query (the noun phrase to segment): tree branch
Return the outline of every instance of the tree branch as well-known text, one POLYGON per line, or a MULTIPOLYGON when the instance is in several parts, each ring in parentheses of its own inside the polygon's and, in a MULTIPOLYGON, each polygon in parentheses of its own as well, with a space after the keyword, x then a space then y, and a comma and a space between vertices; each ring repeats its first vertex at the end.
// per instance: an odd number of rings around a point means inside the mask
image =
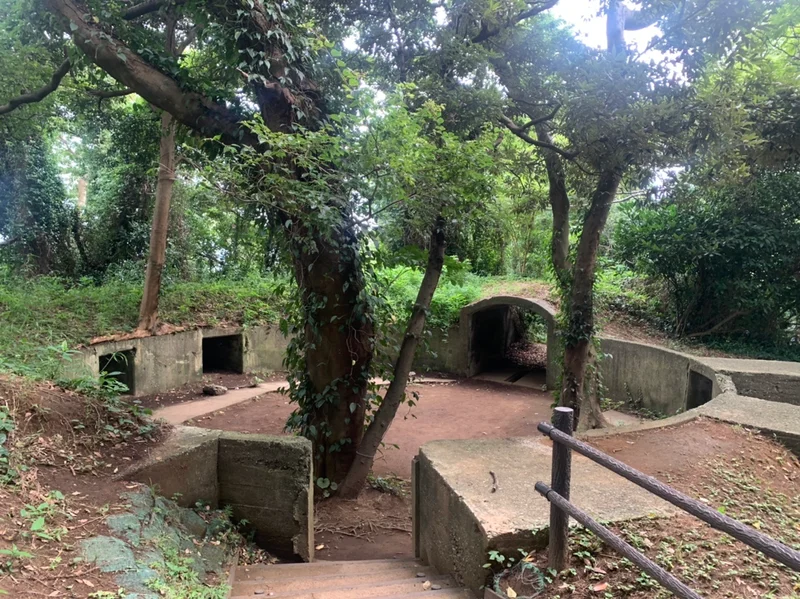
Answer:
MULTIPOLYGON (((133 20, 150 13, 155 12, 167 4, 169 0, 145 0, 145 1, 135 5, 126 10, 122 15, 125 20, 133 20)), ((173 3, 176 5, 182 4, 184 0, 177 0, 173 3)))
POLYGON ((542 2, 522 11, 511 17, 505 25, 497 24, 491 26, 485 23, 481 23, 481 30, 471 41, 474 43, 481 43, 498 34, 506 28, 516 25, 522 21, 537 15, 553 7, 557 4, 558 0, 542 0, 542 2))
POLYGON ((550 143, 538 140, 530 136, 523 127, 518 126, 509 118, 501 115, 500 122, 510 130, 514 134, 525 142, 538 147, 550 150, 571 161, 578 156, 578 152, 570 152, 550 143))
POLYGON ((12 99, 6 105, 0 105, 0 115, 6 114, 25 104, 36 103, 41 101, 56 90, 68 72, 71 66, 70 60, 66 58, 54 73, 49 83, 45 85, 35 92, 24 94, 12 99))
POLYGON ((125 88, 118 90, 88 90, 87 93, 92 96, 101 99, 107 99, 121 97, 135 93, 132 88, 125 88))
POLYGON ((90 60, 123 85, 130 88, 144 99, 155 106, 172 114, 179 122, 204 135, 212 136, 219 135, 225 143, 239 143, 254 146, 258 145, 258 138, 243 125, 240 118, 224 105, 217 103, 198 93, 184 90, 176 81, 148 63, 118 40, 113 38, 100 27, 92 22, 89 15, 72 0, 46 0, 46 5, 60 21, 66 33, 70 33, 74 42, 90 60))

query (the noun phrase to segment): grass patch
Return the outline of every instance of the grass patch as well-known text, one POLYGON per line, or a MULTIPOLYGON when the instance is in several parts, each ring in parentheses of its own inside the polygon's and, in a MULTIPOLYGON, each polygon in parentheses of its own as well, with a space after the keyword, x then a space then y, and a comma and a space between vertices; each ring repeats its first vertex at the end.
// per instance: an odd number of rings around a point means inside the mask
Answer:
MULTIPOLYGON (((112 281, 101 286, 89 285, 66 286, 61 280, 48 277, 29 279, 7 277, 0 279, 0 369, 43 378, 56 378, 53 368, 61 359, 68 358, 68 350, 98 337, 132 331, 136 327, 141 296, 141 284, 112 281)), ((223 324, 253 325, 277 322, 284 302, 278 281, 271 279, 248 279, 193 283, 176 283, 164 287, 160 303, 160 318, 162 322, 178 327, 211 326, 223 324)))

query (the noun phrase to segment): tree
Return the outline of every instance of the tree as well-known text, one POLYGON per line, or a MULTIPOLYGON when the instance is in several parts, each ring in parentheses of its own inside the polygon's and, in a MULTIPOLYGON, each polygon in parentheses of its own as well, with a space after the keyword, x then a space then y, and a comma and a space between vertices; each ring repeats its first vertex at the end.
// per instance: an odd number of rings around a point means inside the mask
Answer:
MULTIPOLYGON (((628 52, 623 36, 634 15, 619 2, 610 2, 606 12, 608 40, 605 54, 582 48, 556 24, 539 21, 526 31, 499 40, 500 52, 491 62, 509 93, 511 115, 503 115, 500 120, 513 133, 542 152, 547 170, 553 216, 552 265, 561 289, 562 335, 565 347, 560 403, 576 410, 581 429, 605 425, 593 381, 587 381, 587 370, 593 361, 592 339, 594 328, 593 290, 600 238, 611 207, 625 178, 632 185, 644 183, 655 169, 678 163, 690 144, 687 138, 697 131, 695 91, 670 72, 668 58, 647 65, 628 52), (570 189, 586 194, 579 239, 573 253, 569 245, 570 189), (553 44, 560 48, 553 56, 553 44)), ((732 50, 742 26, 762 24, 768 3, 737 3, 733 11, 726 3, 709 2, 682 6, 679 15, 670 3, 649 4, 646 22, 660 22, 666 31, 653 45, 665 50, 682 51, 686 73, 695 77, 712 57, 732 50), (714 35, 703 37, 696 27, 698 22, 713 23, 714 35)))
POLYGON ((390 384, 373 413, 354 462, 339 490, 340 495, 346 498, 356 497, 364 487, 376 454, 405 396, 414 357, 421 342, 427 316, 444 267, 446 245, 450 239, 456 238, 459 225, 469 222, 473 213, 481 213, 494 196, 495 167, 492 155, 495 149, 490 134, 466 142, 445 129, 440 107, 428 100, 416 111, 410 112, 404 102, 413 99, 413 92, 389 101, 386 115, 372 124, 363 144, 364 165, 358 170, 371 174, 371 180, 359 195, 368 198, 368 216, 381 223, 394 210, 393 225, 419 232, 429 231, 424 274, 392 368, 390 384))
MULTIPOLYGON (((53 14, 60 31, 53 31, 57 39, 63 30, 87 60, 156 107, 172 115, 175 121, 206 137, 212 137, 228 147, 251 148, 263 153, 279 138, 257 134, 247 122, 258 116, 270 132, 288 136, 303 135, 298 126, 316 127, 328 116, 322 85, 314 80, 317 55, 330 47, 303 24, 297 4, 276 6, 256 0, 246 11, 231 1, 175 5, 176 15, 204 26, 196 41, 210 59, 183 64, 166 55, 153 38, 153 29, 131 21, 151 19, 167 3, 147 2, 124 9, 94 3, 84 6, 72 0, 45 0, 41 7, 53 14), (247 113, 244 95, 258 107, 257 115, 247 113)), ((342 478, 353 459, 362 434, 366 388, 372 354, 373 323, 368 307, 363 300, 364 283, 352 219, 346 207, 334 200, 321 227, 316 210, 307 205, 291 215, 285 213, 288 197, 273 206, 276 217, 290 230, 292 260, 307 323, 303 333, 307 338, 305 383, 319 399, 311 409, 310 421, 327 424, 316 429, 317 470, 321 475, 342 478)), ((292 155, 286 164, 261 163, 261 171, 252 173, 254 181, 277 168, 281 175, 302 179, 305 175, 292 155)))

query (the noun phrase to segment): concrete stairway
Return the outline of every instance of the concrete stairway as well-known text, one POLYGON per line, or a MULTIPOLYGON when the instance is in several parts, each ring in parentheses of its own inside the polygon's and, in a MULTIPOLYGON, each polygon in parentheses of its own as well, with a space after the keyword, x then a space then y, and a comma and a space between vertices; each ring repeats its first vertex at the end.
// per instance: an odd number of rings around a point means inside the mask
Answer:
POLYGON ((475 599, 467 590, 456 586, 452 579, 438 575, 435 571, 414 560, 368 560, 364 561, 319 561, 310 563, 248 566, 237 566, 233 572, 230 599, 256 599, 260 598, 285 599, 475 599))

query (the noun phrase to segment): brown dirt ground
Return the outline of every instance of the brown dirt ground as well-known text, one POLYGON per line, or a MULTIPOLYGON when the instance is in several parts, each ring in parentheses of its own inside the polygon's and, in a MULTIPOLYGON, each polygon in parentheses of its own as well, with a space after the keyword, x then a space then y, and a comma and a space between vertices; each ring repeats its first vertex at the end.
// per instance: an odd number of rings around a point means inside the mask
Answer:
MULTIPOLYGON (((547 392, 482 381, 463 380, 457 383, 416 385, 409 387, 409 392, 419 393, 418 403, 412 408, 402 406, 385 439, 386 446, 376 461, 373 470, 378 477, 395 475, 408 480, 411 474, 411 462, 422 444, 432 440, 490 437, 508 437, 529 436, 534 434, 538 423, 549 419, 553 397, 547 392)), ((293 409, 285 395, 270 393, 190 422, 195 425, 207 428, 266 434, 282 434, 287 418, 293 409)))
MULTIPOLYGON (((708 420, 698 420, 681 426, 600 439, 592 444, 622 461, 792 546, 800 546, 800 460, 776 442, 742 428, 708 420)), ((646 519, 625 523, 612 527, 615 532, 692 588, 711 598, 796 598, 800 589, 800 574, 791 572, 741 543, 734 541, 687 514, 667 519, 646 519)), ((588 533, 577 531, 571 538, 573 555, 571 566, 539 598, 621 597, 642 598, 671 596, 642 575, 637 568, 626 562, 588 533)), ((545 571, 547 562, 546 550, 530 555, 531 562, 545 571)))
POLYGON ((72 561, 77 555, 77 544, 81 539, 109 532, 103 521, 110 514, 124 510, 120 495, 139 486, 113 480, 113 475, 147 454, 158 442, 158 433, 155 439, 130 437, 126 440, 109 434, 103 441, 92 440, 89 425, 96 411, 78 395, 50 386, 34 384, 17 379, 1 378, 0 383, 0 405, 11 408, 17 415, 17 428, 10 439, 13 451, 27 455, 18 478, 13 485, 0 486, 0 549, 9 550, 15 547, 34 556, 14 563, 11 572, 6 568, 7 556, 0 556, 0 592, 0 596, 19 598, 47 597, 82 598, 101 590, 116 592, 117 586, 110 575, 99 572, 96 567, 72 561), (23 516, 20 511, 28 506, 38 506, 49 503, 45 531, 54 538, 46 540, 30 534, 31 519, 23 516), (84 431, 75 431, 70 424, 75 419, 88 424, 84 431), (64 495, 63 500, 54 499, 55 490, 64 495))
MULTIPOLYGON (((399 444, 399 449, 387 448, 375 467, 372 484, 357 501, 323 500, 317 504, 316 540, 319 559, 363 559, 411 557, 410 464, 420 445, 432 439, 519 436, 535 435, 535 424, 550 415, 550 396, 533 390, 475 381, 463 381, 456 384, 418 386, 420 403, 399 418, 391 428, 386 442, 399 444), (392 493, 382 492, 373 487, 391 488, 392 493)), ((729 514, 751 524, 756 516, 736 504, 758 505, 761 529, 790 543, 800 542, 800 463, 776 443, 742 429, 713 421, 700 420, 680 426, 594 440, 594 445, 626 463, 713 505, 726 505, 729 514), (764 507, 761 492, 774 499, 776 506, 764 507), (771 518, 770 513, 782 513, 781 518, 771 518)), ((727 542, 725 537, 688 515, 664 520, 647 520, 616 527, 631 543, 637 543, 651 557, 671 566, 684 581, 712 597, 790 597, 795 583, 784 569, 778 568, 742 544, 727 542), (687 548, 702 548, 689 556, 687 548), (716 577, 720 577, 719 589, 714 588, 716 577), (738 570, 730 564, 747 564, 738 570), (767 594, 779 590, 785 594, 767 594)), ((541 597, 656 597, 660 595, 639 572, 599 545, 594 555, 576 558, 573 571, 541 597)), ((286 397, 272 394, 199 420, 199 426, 265 433, 279 433, 291 408, 286 397)), ((575 552, 597 542, 579 534, 574 536, 575 552)), ((533 563, 546 564, 546 553, 532 553, 533 563)))
MULTIPOLYGON (((465 380, 457 383, 416 385, 408 389, 419 394, 419 402, 412 408, 402 408, 386 437, 386 446, 375 463, 372 473, 380 479, 375 484, 388 483, 395 492, 387 493, 368 488, 357 501, 328 500, 319 503, 317 511, 317 544, 325 546, 317 552, 320 559, 373 559, 412 556, 410 498, 408 484, 411 474, 411 462, 423 443, 439 439, 530 436, 538 423, 549 418, 553 396, 545 392, 482 381, 465 380)), ((200 427, 265 434, 282 434, 288 416, 293 409, 285 395, 270 393, 213 414, 188 422, 200 427)))

